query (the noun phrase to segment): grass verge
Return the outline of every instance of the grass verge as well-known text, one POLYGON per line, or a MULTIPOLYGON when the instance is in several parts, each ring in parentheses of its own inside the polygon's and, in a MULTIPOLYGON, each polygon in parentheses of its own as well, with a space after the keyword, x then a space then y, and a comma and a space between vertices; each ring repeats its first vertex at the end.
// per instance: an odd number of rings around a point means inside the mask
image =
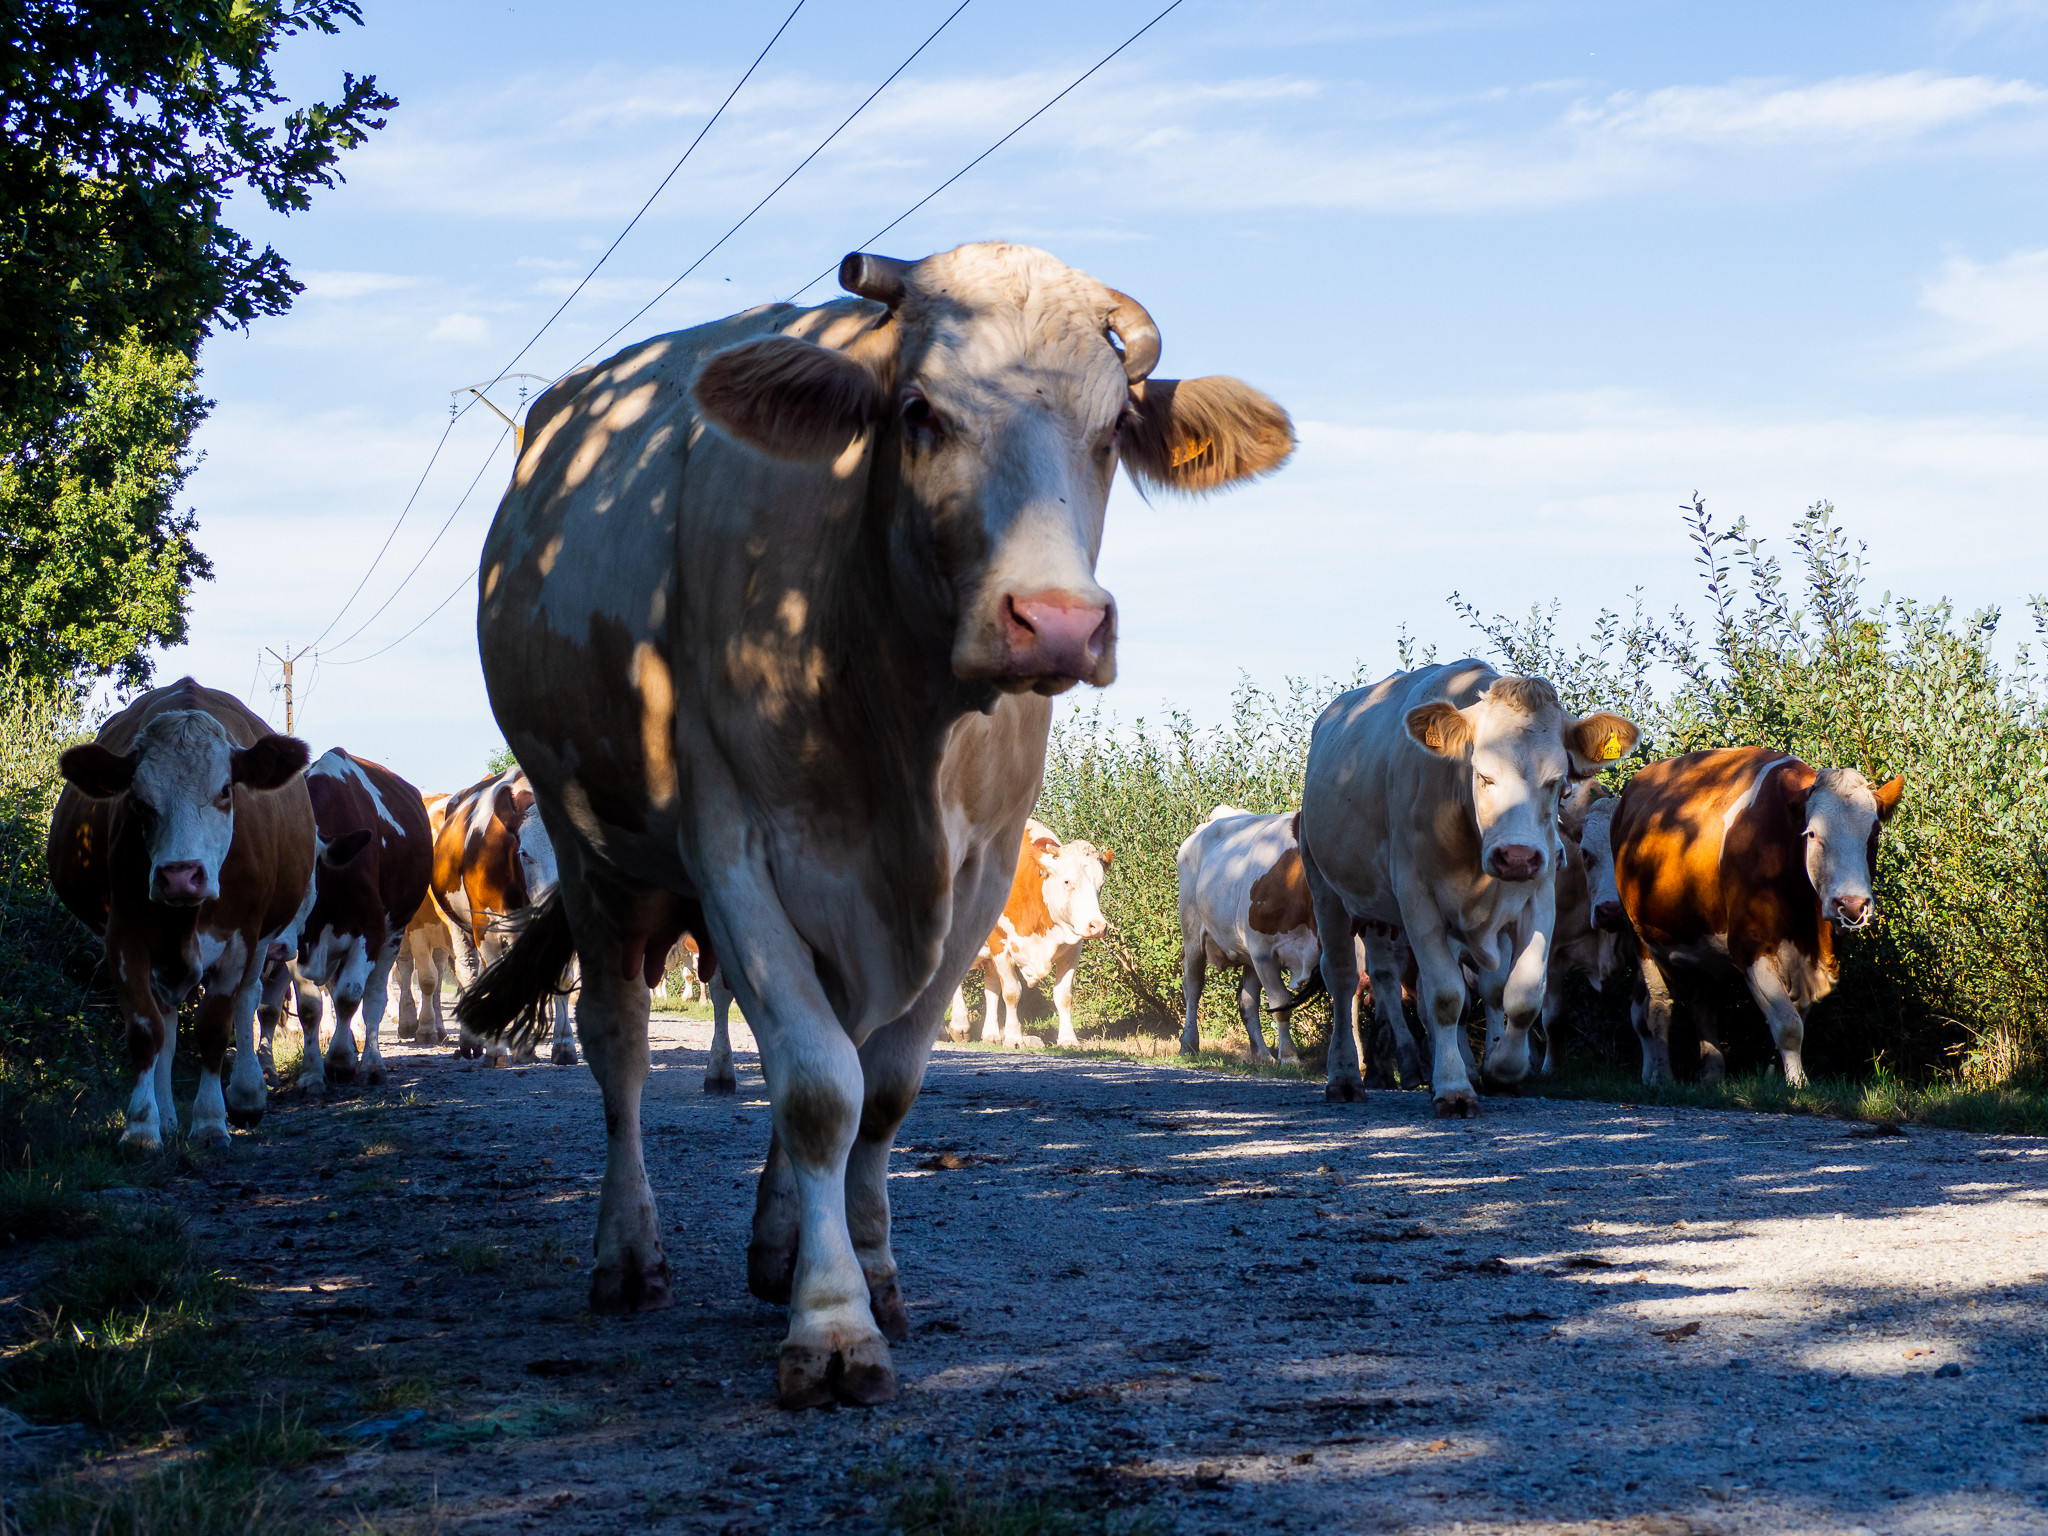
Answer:
POLYGON ((1150 1512, 1114 1508, 1109 1499, 1075 1489, 983 1488, 971 1477, 939 1472, 905 1479, 884 1527, 907 1536, 1151 1536, 1167 1529, 1166 1523, 1150 1512))

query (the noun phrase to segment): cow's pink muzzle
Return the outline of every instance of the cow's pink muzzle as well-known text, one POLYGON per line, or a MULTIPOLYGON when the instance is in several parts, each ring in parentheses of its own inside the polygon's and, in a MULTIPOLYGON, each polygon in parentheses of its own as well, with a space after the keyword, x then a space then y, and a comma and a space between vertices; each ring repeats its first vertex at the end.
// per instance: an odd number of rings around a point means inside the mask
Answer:
POLYGON ((195 860, 160 864, 155 871, 155 900, 170 905, 198 905, 206 899, 207 876, 203 863, 195 860))
POLYGON ((1044 592, 1027 596, 1006 596, 1000 613, 1005 651, 1004 675, 1019 678, 1089 681, 1096 676, 1110 639, 1110 614, 1107 606, 1092 604, 1070 592, 1044 592))

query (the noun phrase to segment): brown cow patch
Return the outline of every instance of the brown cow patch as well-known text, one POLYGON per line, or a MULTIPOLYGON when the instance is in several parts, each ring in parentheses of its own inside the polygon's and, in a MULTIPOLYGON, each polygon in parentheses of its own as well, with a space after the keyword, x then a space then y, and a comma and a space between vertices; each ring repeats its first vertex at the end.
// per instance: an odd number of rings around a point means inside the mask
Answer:
POLYGON ((1269 935, 1284 933, 1313 924, 1313 910, 1299 849, 1291 848, 1251 887, 1249 907, 1250 927, 1256 932, 1269 935))

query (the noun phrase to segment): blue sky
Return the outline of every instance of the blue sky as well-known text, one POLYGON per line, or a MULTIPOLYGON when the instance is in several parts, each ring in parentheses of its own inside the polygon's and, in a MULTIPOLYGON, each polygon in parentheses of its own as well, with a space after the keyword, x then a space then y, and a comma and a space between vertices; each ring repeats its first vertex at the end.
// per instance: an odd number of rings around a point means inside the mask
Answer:
MULTIPOLYGON (((1660 609, 1696 594, 1676 507, 1697 489, 1717 515, 1780 534, 1807 502, 1829 498, 1868 550, 1873 589, 2005 607, 2016 638, 2022 598, 2047 586, 2048 0, 1918 4, 1277 4, 1187 0, 1134 47, 874 247, 907 258, 982 237, 1032 242, 1143 300, 1165 337, 1161 374, 1235 373, 1292 410, 1303 442, 1292 466, 1262 486, 1195 504, 1114 497, 1100 572, 1122 607, 1121 677, 1104 702, 1126 719, 1171 704, 1216 721, 1236 680, 1390 669, 1399 626, 1456 654, 1474 642, 1444 600, 1455 588, 1490 612, 1559 599, 1569 633, 1640 586, 1660 609)), ((365 28, 289 46, 280 73, 296 99, 331 93, 342 69, 374 72, 403 104, 312 211, 286 220, 238 203, 241 228, 278 246, 309 288, 291 315, 208 343, 203 387, 218 401, 188 493, 219 578, 195 593, 192 640, 158 665, 242 692, 283 723, 257 651, 313 641, 363 577, 447 425, 450 390, 497 374, 616 236, 787 13, 789 5, 368 3, 365 28)), ((976 0, 833 145, 621 341, 787 297, 937 185, 1153 15, 1166 0, 976 0)), ((469 573, 510 466, 495 417, 463 417, 383 560, 301 673, 300 733, 384 760, 427 790, 469 783, 498 739, 477 673, 469 592, 393 646, 469 573)), ((569 367, 690 264, 892 71, 958 2, 811 0, 641 224, 519 366, 549 377, 569 367)))

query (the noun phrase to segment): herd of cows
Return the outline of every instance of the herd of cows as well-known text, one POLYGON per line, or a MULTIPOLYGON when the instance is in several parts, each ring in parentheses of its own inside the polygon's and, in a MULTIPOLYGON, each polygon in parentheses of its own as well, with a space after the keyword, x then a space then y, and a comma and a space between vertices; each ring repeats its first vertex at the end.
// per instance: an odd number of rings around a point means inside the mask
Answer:
MULTIPOLYGON (((1020 989, 1051 976, 1065 1044, 1078 947, 1105 930, 1098 896, 1114 855, 1034 822, 1054 694, 1115 679, 1118 609, 1093 575, 1118 464, 1148 489, 1199 495, 1280 469, 1295 446, 1286 412, 1233 378, 1155 379, 1161 336, 1138 302, 1028 247, 984 243, 908 263, 855 253, 840 268, 850 298, 807 310, 778 304, 642 343, 560 380, 532 403, 518 463, 481 555, 478 631, 486 688, 520 768, 441 797, 336 748, 321 757, 191 679, 140 697, 65 758, 49 864, 66 904, 103 936, 133 1069, 127 1138, 148 1147, 175 1133, 168 1010, 196 993, 201 1077, 189 1134, 218 1145, 262 1116, 269 1038, 296 984, 308 1082, 382 1075, 377 1028, 396 972, 403 1032, 441 1039, 440 974, 456 965, 459 1050, 587 1061, 601 1088, 606 1146, 590 1304, 603 1312, 670 1306, 674 1285, 640 1148, 651 993, 685 954, 712 991, 720 1026, 706 1087, 732 1086, 725 1006, 737 1000, 755 1034, 774 1115, 747 1258, 749 1289, 791 1310, 777 1375, 784 1406, 883 1402, 898 1390, 888 1344, 909 1329, 890 1233, 888 1155, 948 1011, 965 1034, 961 979, 978 962, 989 976, 984 1032, 1017 1045, 1020 989), (335 1038, 322 1063, 317 988, 333 998, 335 1038)), ((1872 921, 1871 855, 1903 787, 1757 750, 1702 753, 1642 768, 1617 800, 1593 785, 1639 738, 1619 714, 1570 715, 1547 683, 1463 662, 1402 673, 1337 698, 1317 720, 1299 812, 1256 817, 1222 806, 1179 850, 1188 1048, 1207 967, 1242 967, 1239 1000, 1257 1054, 1262 996, 1289 1056, 1288 1013, 1318 984, 1333 1000, 1328 1096, 1355 1101, 1365 1086, 1354 1012, 1366 995, 1405 1078, 1427 1077, 1441 1114, 1474 1113, 1479 1077, 1512 1084, 1531 1071, 1530 1035, 1573 966, 1604 980, 1624 944, 1637 950, 1646 1074, 1667 1073, 1673 977, 1728 964, 1744 973, 1795 1081, 1806 1011, 1832 980, 1831 930, 1872 921), (1461 1021, 1476 995, 1489 1021, 1478 1060, 1461 1021), (1425 1073, 1405 1016, 1410 996, 1431 1048, 1425 1073)))

